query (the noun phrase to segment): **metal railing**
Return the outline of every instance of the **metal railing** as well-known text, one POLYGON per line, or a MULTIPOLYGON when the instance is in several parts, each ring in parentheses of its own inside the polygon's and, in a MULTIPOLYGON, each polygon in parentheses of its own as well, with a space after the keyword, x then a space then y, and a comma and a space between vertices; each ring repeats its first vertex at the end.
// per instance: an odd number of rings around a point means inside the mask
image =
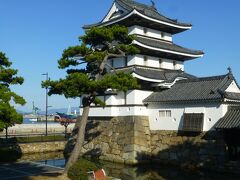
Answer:
POLYGON ((28 134, 12 134, 8 135, 8 139, 7 137, 6 139, 4 134, 0 134, 0 145, 13 144, 19 143, 17 144, 24 143, 29 143, 44 142, 48 142, 65 141, 69 139, 70 133, 64 134, 66 133, 48 133, 48 135, 41 133, 32 133, 28 134))

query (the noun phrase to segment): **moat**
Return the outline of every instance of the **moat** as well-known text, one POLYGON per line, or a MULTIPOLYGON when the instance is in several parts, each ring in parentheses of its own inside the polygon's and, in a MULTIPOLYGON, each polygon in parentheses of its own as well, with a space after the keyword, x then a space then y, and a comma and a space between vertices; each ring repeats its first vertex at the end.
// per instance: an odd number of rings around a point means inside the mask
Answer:
MULTIPOLYGON (((96 163, 107 172, 107 175, 118 178, 124 180, 147 180, 180 179, 178 180, 185 179, 183 180, 190 179, 219 179, 239 179, 239 176, 231 174, 225 174, 213 172, 201 171, 191 171, 178 168, 172 166, 168 166, 153 164, 142 165, 136 166, 129 166, 121 164, 112 163, 104 161, 96 162, 96 163)), ((56 153, 41 153, 29 155, 25 155, 20 159, 24 161, 28 160, 43 164, 48 164, 46 165, 53 166, 63 168, 66 162, 61 152, 56 153)))

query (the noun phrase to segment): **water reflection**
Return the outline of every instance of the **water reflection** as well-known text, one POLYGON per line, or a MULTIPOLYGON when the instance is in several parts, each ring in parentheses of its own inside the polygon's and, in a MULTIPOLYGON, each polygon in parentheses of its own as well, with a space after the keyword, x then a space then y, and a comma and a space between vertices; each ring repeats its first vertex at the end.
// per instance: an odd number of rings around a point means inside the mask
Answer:
POLYGON ((135 167, 123 165, 120 165, 107 162, 100 162, 102 163, 102 167, 106 170, 107 174, 113 177, 116 177, 123 180, 166 180, 170 179, 183 180, 194 180, 198 179, 203 180, 210 180, 215 179, 222 180, 231 179, 235 180, 239 179, 239 177, 232 175, 223 174, 219 173, 215 173, 198 171, 188 171, 170 166, 163 166, 154 164, 142 165, 135 167))
POLYGON ((66 163, 66 160, 64 159, 50 159, 46 160, 38 161, 35 162, 39 163, 52 166, 57 167, 64 168, 66 163))
MULTIPOLYGON (((155 164, 141 165, 136 167, 123 165, 124 164, 119 164, 106 162, 100 161, 102 162, 96 162, 100 168, 103 168, 109 176, 117 178, 124 180, 166 180, 170 179, 183 180, 194 180, 198 179, 203 180, 210 180, 215 179, 222 180, 231 179, 236 180, 240 178, 233 175, 228 174, 214 173, 198 171, 188 171, 170 166, 154 165, 155 164)), ((31 160, 40 163, 63 168, 65 165, 66 161, 63 157, 62 151, 57 153, 40 153, 26 156, 26 155, 21 158, 24 160, 31 160)))

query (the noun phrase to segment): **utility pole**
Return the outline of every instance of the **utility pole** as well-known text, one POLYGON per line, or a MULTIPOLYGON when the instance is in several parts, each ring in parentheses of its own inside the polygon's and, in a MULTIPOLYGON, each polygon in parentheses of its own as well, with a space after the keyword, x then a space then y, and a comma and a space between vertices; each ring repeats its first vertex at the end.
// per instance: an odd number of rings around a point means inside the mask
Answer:
MULTIPOLYGON (((49 108, 48 103, 48 87, 46 87, 46 122, 45 120, 46 126, 46 131, 45 135, 47 136, 48 134, 47 128, 48 114, 48 106, 49 108)), ((43 74, 41 74, 46 76, 46 82, 48 79, 48 72, 43 74)))

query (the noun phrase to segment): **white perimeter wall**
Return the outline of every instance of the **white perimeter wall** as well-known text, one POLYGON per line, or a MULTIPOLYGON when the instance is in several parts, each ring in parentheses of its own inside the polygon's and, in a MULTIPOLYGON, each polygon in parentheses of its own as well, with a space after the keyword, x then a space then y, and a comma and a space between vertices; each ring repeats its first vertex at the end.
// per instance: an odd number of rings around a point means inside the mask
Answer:
MULTIPOLYGON (((100 107, 94 107, 90 108, 90 111, 89 116, 107 116, 105 117, 112 116, 128 116, 132 115, 141 116, 146 116, 148 115, 148 111, 146 107, 142 105, 144 104, 141 102, 153 92, 151 91, 136 90, 132 90, 127 92, 126 96, 127 98, 125 104, 125 96, 123 92, 120 92, 116 95, 106 96, 105 101, 107 107, 104 108, 100 107), (108 107, 108 106, 112 106, 113 107, 108 107)), ((104 100, 104 97, 98 97, 102 100, 104 100)), ((81 107, 80 112, 82 115, 82 109, 81 107)))
POLYGON ((148 108, 150 127, 151 130, 180 130, 182 129, 183 121, 183 114, 186 113, 204 113, 204 124, 203 131, 207 131, 211 129, 218 120, 224 116, 227 111, 227 106, 228 105, 224 104, 210 103, 212 104, 195 104, 169 105, 163 105, 157 104, 153 105, 149 105, 148 108), (171 110, 171 117, 159 117, 159 110, 171 110))
MULTIPOLYGON (((139 106, 135 105, 137 106, 121 106, 117 107, 117 106, 101 108, 103 107, 91 107, 90 109, 89 116, 94 117, 108 117, 125 116, 146 116, 148 115, 147 111, 148 112, 147 108, 144 106, 139 106)), ((81 112, 82 114, 82 110, 81 108, 81 112)))
POLYGON ((129 30, 129 34, 134 34, 146 36, 150 37, 164 40, 168 41, 172 41, 172 35, 168 33, 152 29, 148 28, 145 28, 147 31, 148 32, 144 33, 144 27, 136 25, 134 26, 132 26, 128 28, 129 30), (162 36, 163 35, 165 36, 162 36))

